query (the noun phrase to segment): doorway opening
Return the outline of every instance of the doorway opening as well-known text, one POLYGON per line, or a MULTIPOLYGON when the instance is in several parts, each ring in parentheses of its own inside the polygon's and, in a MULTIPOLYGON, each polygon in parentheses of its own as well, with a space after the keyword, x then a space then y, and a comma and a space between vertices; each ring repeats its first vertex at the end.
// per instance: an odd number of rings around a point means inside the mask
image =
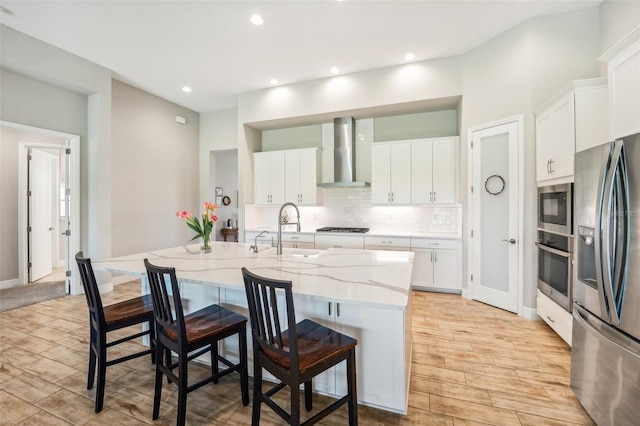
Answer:
MULTIPOLYGON (((14 235, 2 250, 14 253, 3 261, 3 268, 10 272, 0 280, 1 288, 14 287, 16 292, 34 292, 34 284, 64 282, 64 293, 78 294, 80 288, 78 272, 73 263, 71 254, 79 250, 80 232, 80 169, 79 136, 15 123, 0 121, 3 135, 10 135, 2 142, 12 145, 14 167, 12 176, 6 175, 16 183, 17 193, 7 194, 3 187, 3 196, 13 199, 11 204, 15 210, 10 214, 18 220, 7 225, 16 230, 14 235)), ((5 157, 3 167, 11 159, 5 157)))

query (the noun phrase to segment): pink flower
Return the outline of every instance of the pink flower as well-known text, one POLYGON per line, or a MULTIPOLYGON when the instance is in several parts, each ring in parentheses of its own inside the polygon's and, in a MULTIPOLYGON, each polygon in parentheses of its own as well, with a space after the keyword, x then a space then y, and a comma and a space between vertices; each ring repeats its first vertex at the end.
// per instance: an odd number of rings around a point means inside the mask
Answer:
POLYGON ((211 219, 213 222, 217 222, 218 218, 217 215, 211 215, 211 219))
POLYGON ((179 210, 176 214, 177 217, 187 219, 191 218, 191 214, 188 211, 184 210, 179 210))

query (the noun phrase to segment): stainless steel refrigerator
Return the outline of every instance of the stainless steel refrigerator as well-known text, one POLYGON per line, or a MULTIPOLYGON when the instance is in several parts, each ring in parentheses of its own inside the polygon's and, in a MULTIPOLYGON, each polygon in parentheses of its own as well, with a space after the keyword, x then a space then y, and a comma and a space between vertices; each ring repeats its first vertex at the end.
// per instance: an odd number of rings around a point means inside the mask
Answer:
POLYGON ((574 285, 573 329, 571 362, 571 387, 585 409, 598 425, 638 425, 640 421, 640 134, 636 134, 576 154, 574 193, 575 205, 576 279, 574 285))

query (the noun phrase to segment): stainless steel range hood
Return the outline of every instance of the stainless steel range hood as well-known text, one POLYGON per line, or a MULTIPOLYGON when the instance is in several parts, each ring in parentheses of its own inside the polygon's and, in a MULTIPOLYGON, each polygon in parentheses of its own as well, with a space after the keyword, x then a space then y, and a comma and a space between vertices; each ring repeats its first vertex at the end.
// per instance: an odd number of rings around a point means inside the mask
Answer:
POLYGON ((369 186, 369 182, 359 181, 355 181, 355 160, 356 156, 355 143, 355 125, 352 117, 341 117, 334 119, 334 182, 317 184, 318 187, 327 188, 364 187, 369 186))

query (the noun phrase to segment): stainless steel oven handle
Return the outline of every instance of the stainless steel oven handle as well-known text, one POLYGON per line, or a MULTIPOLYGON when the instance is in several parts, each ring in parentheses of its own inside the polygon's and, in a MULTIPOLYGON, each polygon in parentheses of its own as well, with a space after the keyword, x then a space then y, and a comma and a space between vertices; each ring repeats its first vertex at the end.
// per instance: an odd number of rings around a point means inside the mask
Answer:
POLYGON ((545 245, 539 242, 534 243, 541 249, 548 252, 567 258, 571 258, 572 254, 573 253, 553 248, 545 245))

